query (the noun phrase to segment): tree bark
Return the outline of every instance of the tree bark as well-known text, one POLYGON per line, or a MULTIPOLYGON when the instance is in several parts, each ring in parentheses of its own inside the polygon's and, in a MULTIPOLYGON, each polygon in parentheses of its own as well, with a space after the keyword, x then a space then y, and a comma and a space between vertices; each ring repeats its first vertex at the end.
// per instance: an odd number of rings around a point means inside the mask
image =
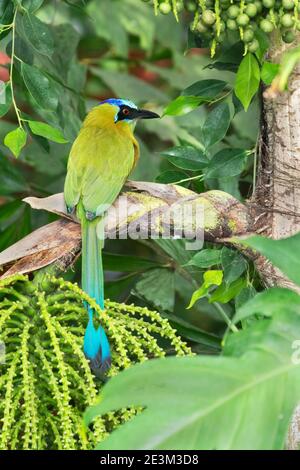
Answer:
MULTIPOLYGON (((252 202, 258 210, 255 229, 262 234, 275 239, 285 238, 300 231, 300 63, 294 71, 289 82, 288 90, 272 100, 265 97, 262 101, 262 116, 260 146, 260 158, 259 162, 257 186, 252 202)), ((268 286, 278 285, 290 288, 300 292, 299 288, 286 278, 282 273, 263 257, 259 257, 256 261, 256 266, 261 275, 264 283, 268 286)), ((287 445, 288 449, 298 449, 300 445, 300 405, 296 410, 290 430, 287 445)), ((289 46, 275 47, 269 51, 269 60, 278 63, 282 54, 289 46)))

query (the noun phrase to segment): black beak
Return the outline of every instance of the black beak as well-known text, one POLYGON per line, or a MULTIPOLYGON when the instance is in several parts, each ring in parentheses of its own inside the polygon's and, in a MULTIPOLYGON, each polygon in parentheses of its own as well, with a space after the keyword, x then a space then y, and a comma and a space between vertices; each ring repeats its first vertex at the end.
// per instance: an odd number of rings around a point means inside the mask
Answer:
POLYGON ((157 113, 143 109, 138 109, 136 112, 136 118, 141 119, 149 119, 160 118, 160 117, 157 113))

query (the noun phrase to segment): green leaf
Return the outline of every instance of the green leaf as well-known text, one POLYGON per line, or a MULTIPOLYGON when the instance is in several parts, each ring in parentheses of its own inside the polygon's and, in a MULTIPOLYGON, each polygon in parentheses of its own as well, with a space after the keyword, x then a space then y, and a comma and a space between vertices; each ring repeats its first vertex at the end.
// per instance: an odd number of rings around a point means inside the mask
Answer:
POLYGON ((252 99, 257 92, 259 87, 260 81, 260 70, 258 62, 254 55, 250 53, 246 53, 248 54, 242 60, 237 73, 236 79, 235 86, 234 90, 236 95, 243 105, 246 112, 248 108, 252 99))
POLYGON ((59 93, 57 88, 51 80, 40 70, 37 67, 28 65, 23 62, 21 67, 23 79, 27 89, 37 104, 43 109, 51 111, 55 111, 58 105, 58 99, 59 93))
POLYGON ((271 288, 258 294, 239 308, 236 313, 233 319, 233 323, 237 323, 250 317, 255 315, 259 315, 267 317, 270 317, 285 310, 287 306, 291 310, 300 313, 300 296, 293 291, 283 288, 271 288))
POLYGON ((223 303, 227 303, 239 294, 244 287, 245 287, 247 283, 246 279, 242 278, 239 278, 230 284, 224 283, 215 290, 210 297, 209 300, 210 303, 217 302, 223 303))
POLYGON ((32 121, 28 121, 29 126, 33 134, 40 136, 57 143, 66 143, 68 142, 64 137, 61 131, 47 124, 42 122, 32 121))
POLYGON ((138 279, 140 275, 136 273, 131 273, 125 276, 123 276, 114 281, 107 281, 105 284, 105 292, 106 296, 110 299, 118 302, 123 301, 128 295, 128 293, 138 279))
MULTIPOLYGON (((159 183, 164 183, 166 184, 175 183, 184 179, 190 178, 188 174, 181 171, 172 170, 168 170, 168 171, 163 172, 156 177, 155 181, 159 183)), ((188 186, 190 182, 184 182, 186 183, 181 183, 184 185, 188 186)))
POLYGON ((247 267, 247 262, 241 253, 236 250, 233 250, 223 246, 222 251, 222 266, 224 273, 224 280, 228 285, 234 281, 238 278, 243 274, 247 267))
POLYGON ((227 103, 222 103, 217 106, 209 113, 207 118, 204 124, 202 129, 203 141, 204 147, 208 148, 223 139, 226 134, 229 127, 231 118, 230 113, 229 107, 227 103))
POLYGON ((262 29, 258 28, 255 31, 255 38, 258 40, 259 44, 259 48, 256 52, 255 54, 256 56, 259 60, 261 62, 270 46, 270 44, 269 35, 261 30, 262 29))
POLYGON ((15 158, 19 156, 22 149, 25 146, 27 138, 27 135, 23 128, 18 128, 12 131, 7 134, 6 135, 4 139, 4 143, 11 151, 14 154, 15 158))
POLYGON ((300 285, 300 256, 296 255, 300 253, 300 232, 291 237, 279 240, 275 240, 259 236, 253 236, 242 240, 238 240, 238 242, 260 252, 262 254, 267 258, 296 284, 300 285))
POLYGON ((27 40, 36 52, 48 56, 52 55, 54 51, 54 42, 51 31, 48 25, 44 23, 40 20, 34 15, 28 12, 23 15, 23 31, 27 40))
POLYGON ((258 323, 242 332, 230 335, 228 339, 237 342, 238 348, 232 346, 226 350, 227 356, 215 357, 200 356, 179 358, 173 357, 161 359, 134 366, 112 378, 104 387, 100 401, 86 411, 84 418, 87 425, 99 415, 104 415, 110 411, 133 406, 142 406, 144 410, 127 423, 116 430, 96 448, 106 450, 119 449, 195 449, 199 450, 244 449, 260 450, 265 449, 280 449, 284 448, 291 417, 299 399, 300 391, 300 364, 295 361, 291 361, 293 341, 298 340, 300 336, 300 316, 286 309, 266 322, 258 323))
POLYGON ((188 309, 192 308, 195 303, 201 298, 207 295, 208 291, 211 286, 217 286, 221 285, 223 278, 223 272, 220 270, 210 270, 205 272, 203 277, 204 281, 202 285, 194 292, 192 296, 189 304, 186 309, 188 309))
POLYGON ((41 6, 43 4, 44 0, 22 0, 22 6, 28 11, 32 13, 33 13, 38 10, 41 6))
POLYGON ((206 268, 221 264, 221 250, 211 249, 203 249, 198 253, 189 261, 188 265, 192 265, 196 266, 200 268, 206 268))
POLYGON ((173 271, 163 268, 158 268, 143 274, 141 280, 135 285, 135 291, 137 294, 145 299, 157 308, 168 311, 173 311, 175 298, 174 275, 173 271))
POLYGON ((8 112, 10 108, 12 103, 12 99, 11 88, 10 83, 5 83, 7 84, 0 83, 0 117, 2 117, 8 112))
POLYGON ((138 257, 134 256, 124 255, 119 255, 111 253, 103 253, 103 266, 105 270, 119 272, 135 272, 144 271, 151 268, 157 267, 158 263, 155 262, 148 259, 138 257))
MULTIPOLYGON (((8 25, 12 23, 13 18, 14 14, 14 3, 10 0, 2 0, 0 3, 0 24, 4 25, 8 25)), ((5 37, 10 31, 8 30, 0 34, 1 39, 5 37)))
POLYGON ((226 178, 235 176, 240 174, 244 170, 247 157, 246 151, 242 149, 237 149, 230 148, 221 150, 214 155, 210 161, 205 174, 205 179, 212 178, 226 178))
POLYGON ((226 86, 227 84, 225 81, 213 79, 208 79, 206 80, 202 80, 198 81, 185 89, 181 93, 181 95, 186 96, 196 96, 206 98, 213 98, 219 94, 226 86))
POLYGON ((164 151, 162 154, 167 157, 169 162, 182 169, 194 171, 200 170, 204 168, 208 165, 209 161, 207 157, 199 150, 191 146, 181 146, 179 147, 175 147, 164 151))
POLYGON ((179 96, 174 100, 170 102, 163 112, 163 116, 168 115, 175 116, 179 116, 187 114, 196 109, 199 105, 209 101, 209 100, 202 97, 190 96, 179 96))
POLYGON ((280 66, 279 64, 269 62, 265 61, 263 64, 261 71, 261 78, 263 82, 267 85, 271 85, 272 82, 276 75, 278 74, 280 66))

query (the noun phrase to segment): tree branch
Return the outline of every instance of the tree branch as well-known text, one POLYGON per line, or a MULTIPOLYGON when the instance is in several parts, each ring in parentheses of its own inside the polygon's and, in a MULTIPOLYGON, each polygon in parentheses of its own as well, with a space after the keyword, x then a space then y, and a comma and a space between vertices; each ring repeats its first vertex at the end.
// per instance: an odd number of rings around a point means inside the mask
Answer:
MULTIPOLYGON (((192 240, 195 236, 219 243, 233 236, 250 234, 252 230, 252 214, 248 207, 242 204, 232 196, 222 191, 209 191, 200 195, 180 186, 141 182, 128 182, 125 189, 113 205, 108 211, 105 229, 106 237, 126 238, 134 233, 139 238, 145 238, 170 237, 179 238, 178 232, 183 232, 180 237, 192 240), (183 216, 178 218, 178 214, 183 216)), ((58 263, 63 270, 70 266, 80 251, 81 239, 80 225, 76 219, 67 213, 62 193, 41 199, 32 197, 24 199, 33 209, 46 210, 64 218, 39 229, 0 253, 0 264, 4 269, 3 278, 16 273, 28 273, 46 266, 52 263, 58 263)))

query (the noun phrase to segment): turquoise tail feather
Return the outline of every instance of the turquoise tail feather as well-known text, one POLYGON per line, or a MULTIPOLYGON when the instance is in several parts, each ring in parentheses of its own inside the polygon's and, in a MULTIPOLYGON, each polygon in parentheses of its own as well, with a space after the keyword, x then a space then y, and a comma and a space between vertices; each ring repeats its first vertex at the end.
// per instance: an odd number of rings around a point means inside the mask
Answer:
MULTIPOLYGON (((104 228, 103 219, 97 218, 91 221, 87 220, 85 217, 81 217, 82 227, 82 288, 90 297, 94 299, 101 309, 104 309, 104 283, 102 261, 102 251, 104 244, 104 228)), ((111 356, 109 343, 105 331, 101 326, 95 328, 93 320, 94 310, 87 304, 87 308, 89 319, 84 338, 84 352, 91 365, 92 370, 97 374, 102 374, 110 367, 111 361, 111 356)))

